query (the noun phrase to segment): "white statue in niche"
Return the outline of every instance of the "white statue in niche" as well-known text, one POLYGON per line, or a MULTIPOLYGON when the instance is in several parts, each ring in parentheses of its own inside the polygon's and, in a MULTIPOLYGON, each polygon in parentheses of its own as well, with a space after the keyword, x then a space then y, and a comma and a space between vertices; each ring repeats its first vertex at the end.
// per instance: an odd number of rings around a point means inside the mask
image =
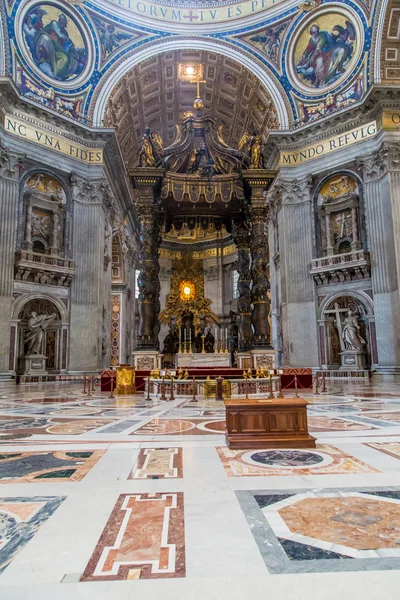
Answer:
POLYGON ((342 329, 342 336, 346 350, 361 350, 366 343, 364 339, 360 336, 360 327, 358 323, 357 317, 349 310, 343 322, 342 329))
POLYGON ((28 322, 28 330, 25 335, 25 339, 24 339, 26 355, 37 354, 41 354, 43 342, 44 332, 47 328, 50 322, 56 318, 56 312, 49 316, 42 314, 38 315, 33 310, 28 322))

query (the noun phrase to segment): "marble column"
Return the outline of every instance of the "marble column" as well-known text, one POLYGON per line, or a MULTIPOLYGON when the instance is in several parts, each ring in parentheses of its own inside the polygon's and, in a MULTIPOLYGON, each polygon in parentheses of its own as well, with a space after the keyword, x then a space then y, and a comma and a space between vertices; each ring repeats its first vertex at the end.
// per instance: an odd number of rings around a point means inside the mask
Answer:
POLYGON ((280 212, 281 240, 281 245, 284 249, 284 256, 281 260, 282 275, 285 285, 285 296, 286 302, 285 313, 286 321, 284 333, 287 337, 283 344, 289 356, 285 356, 285 363, 293 367, 313 367, 318 365, 318 354, 315 291, 313 278, 310 274, 310 265, 312 257, 313 218, 309 178, 299 180, 281 180, 276 183, 282 196, 282 208, 280 212))
POLYGON ((137 350, 159 350, 159 336, 160 326, 158 318, 161 310, 160 299, 160 288, 159 273, 160 269, 159 260, 159 246, 161 241, 160 232, 160 219, 159 206, 154 205, 138 205, 138 212, 140 227, 140 237, 141 247, 139 253, 139 265, 140 273, 138 279, 139 296, 138 301, 139 320, 137 338, 137 350))
POLYGON ((267 195, 268 209, 267 223, 268 229, 269 265, 270 288, 271 300, 271 324, 272 328, 271 335, 271 341, 273 348, 277 351, 276 366, 282 366, 283 362, 282 355, 283 351, 282 328, 282 316, 281 312, 282 302, 282 285, 280 269, 281 255, 279 232, 279 221, 278 216, 281 209, 281 193, 272 189, 267 195))
POLYGON ((368 239, 368 247, 371 257, 371 276, 374 305, 378 361, 377 370, 387 373, 400 371, 400 303, 399 294, 400 258, 400 144, 383 144, 379 150, 371 155, 360 158, 359 165, 363 175, 364 187, 364 198, 368 239))
MULTIPOLYGON (((14 357, 10 355, 10 326, 13 295, 14 267, 18 221, 18 211, 20 160, 19 156, 0 146, 0 379, 8 378, 14 357)), ((14 343, 11 343, 11 353, 14 349, 14 343)))
POLYGON ((236 244, 238 253, 237 268, 239 276, 238 279, 238 290, 239 296, 237 302, 238 322, 239 344, 239 351, 245 351, 251 349, 253 340, 253 332, 251 322, 252 307, 251 304, 251 284, 250 261, 250 229, 248 223, 244 220, 232 222, 232 234, 235 245, 236 244))
POLYGON ((268 251, 267 224, 267 215, 268 211, 264 198, 263 202, 257 201, 252 197, 252 204, 250 208, 251 232, 250 248, 252 263, 251 269, 252 285, 252 300, 253 304, 252 319, 252 323, 254 331, 253 336, 253 343, 254 347, 265 348, 271 348, 269 317, 270 315, 270 303, 268 295, 269 290, 268 267, 269 260, 268 251))
POLYGON ((72 176, 71 180, 73 204, 72 225, 73 233, 72 256, 76 266, 76 274, 71 285, 71 310, 69 370, 73 372, 95 371, 102 368, 102 348, 104 292, 103 280, 104 274, 104 258, 105 214, 103 205, 104 197, 107 187, 104 180, 97 181, 85 180, 72 176))

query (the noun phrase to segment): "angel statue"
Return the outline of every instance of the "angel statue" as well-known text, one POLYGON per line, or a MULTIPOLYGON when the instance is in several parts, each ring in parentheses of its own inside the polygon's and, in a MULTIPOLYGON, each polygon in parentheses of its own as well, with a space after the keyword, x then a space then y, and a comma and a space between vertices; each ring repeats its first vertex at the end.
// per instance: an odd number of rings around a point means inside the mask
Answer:
POLYGON ((254 132, 253 137, 251 144, 250 151, 250 169, 258 169, 263 168, 263 157, 261 152, 261 148, 262 142, 260 135, 256 132, 254 132))
POLYGON ((149 128, 146 128, 142 138, 142 146, 139 152, 139 166, 144 167, 158 167, 162 165, 164 152, 162 139, 160 134, 156 132, 152 134, 149 128))
POLYGON ((246 131, 242 136, 241 140, 240 140, 238 149, 243 158, 243 161, 248 164, 248 168, 253 169, 259 169, 264 168, 264 161, 262 153, 262 139, 257 130, 254 130, 252 135, 249 135, 246 131))

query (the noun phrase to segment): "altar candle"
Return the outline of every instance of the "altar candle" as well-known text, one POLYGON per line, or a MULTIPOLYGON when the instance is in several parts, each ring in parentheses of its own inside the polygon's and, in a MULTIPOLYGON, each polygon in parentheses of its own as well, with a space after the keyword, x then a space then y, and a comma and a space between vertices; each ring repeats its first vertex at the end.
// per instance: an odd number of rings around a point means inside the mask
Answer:
POLYGON ((191 327, 189 330, 189 341, 191 341, 191 327))
POLYGON ((186 343, 186 327, 184 330, 184 340, 186 343))

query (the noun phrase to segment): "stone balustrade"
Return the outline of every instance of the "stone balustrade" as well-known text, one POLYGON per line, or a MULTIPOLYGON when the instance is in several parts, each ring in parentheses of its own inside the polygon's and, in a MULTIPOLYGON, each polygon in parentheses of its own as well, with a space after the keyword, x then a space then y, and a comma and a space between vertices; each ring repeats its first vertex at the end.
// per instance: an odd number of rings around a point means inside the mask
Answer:
POLYGON ((62 257, 36 253, 30 250, 21 250, 16 253, 15 272, 15 280, 26 281, 50 285, 58 285, 68 287, 75 273, 75 265, 74 261, 62 257))
POLYGON ((364 250, 356 250, 346 253, 318 258, 311 261, 310 272, 313 276, 317 286, 327 285, 363 279, 368 279, 370 276, 370 262, 369 253, 364 250))

